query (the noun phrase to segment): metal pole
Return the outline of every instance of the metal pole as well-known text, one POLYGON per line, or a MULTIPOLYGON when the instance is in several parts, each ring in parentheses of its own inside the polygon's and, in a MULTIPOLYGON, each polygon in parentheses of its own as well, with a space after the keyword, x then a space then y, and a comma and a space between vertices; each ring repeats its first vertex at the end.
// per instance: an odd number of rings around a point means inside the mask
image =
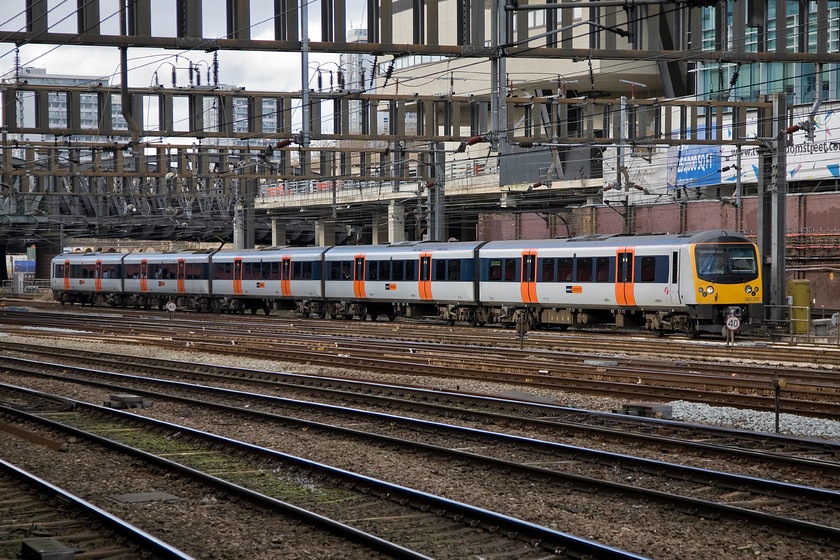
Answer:
POLYGON ((740 144, 736 146, 736 207, 740 209, 742 206, 742 189, 741 166, 741 159, 742 155, 741 146, 740 144))
POLYGON ((786 271, 785 255, 786 243, 786 197, 787 193, 786 172, 786 137, 784 132, 786 111, 786 93, 778 93, 773 96, 772 103, 772 118, 771 131, 772 137, 771 190, 771 265, 772 269, 771 288, 771 304, 780 305, 786 301, 786 287, 785 283, 786 271))
POLYGON ((309 147, 310 135, 310 100, 308 82, 308 68, 310 45, 309 47, 308 26, 308 2, 304 1, 300 3, 301 23, 301 82, 302 122, 301 133, 302 137, 301 145, 305 147, 309 147))
POLYGON ((496 56, 490 58, 491 103, 491 121, 490 125, 491 129, 491 149, 498 150, 498 134, 500 130, 499 119, 499 111, 500 99, 504 99, 504 95, 499 93, 499 60, 501 57, 501 53, 498 49, 499 42, 498 33, 500 4, 501 0, 493 0, 491 11, 491 47, 494 49, 496 56))
MULTIPOLYGON (((498 69, 498 125, 497 132, 501 132, 498 150, 500 155, 504 154, 508 152, 508 138, 511 131, 508 130, 507 105, 506 93, 507 87, 506 54, 502 48, 499 48, 498 69)), ((505 2, 497 0, 499 13, 498 20, 498 41, 497 45, 504 45, 508 42, 507 31, 507 21, 510 16, 505 11, 505 2)))
POLYGON ((434 213, 434 222, 433 239, 437 241, 445 241, 447 237, 445 231, 445 176, 442 145, 438 143, 434 145, 432 154, 435 178, 435 195, 433 201, 434 207, 429 210, 434 213))

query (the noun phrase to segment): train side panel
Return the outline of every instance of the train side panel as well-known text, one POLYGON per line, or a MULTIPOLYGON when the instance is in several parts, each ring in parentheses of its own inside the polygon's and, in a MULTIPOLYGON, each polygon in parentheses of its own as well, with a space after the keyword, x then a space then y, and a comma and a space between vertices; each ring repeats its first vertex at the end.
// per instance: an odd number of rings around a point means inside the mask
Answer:
POLYGON ((123 289, 123 254, 113 253, 67 253, 54 257, 51 263, 51 272, 50 285, 54 292, 54 298, 65 303, 81 303, 100 304, 108 302, 112 294, 120 293, 123 289))

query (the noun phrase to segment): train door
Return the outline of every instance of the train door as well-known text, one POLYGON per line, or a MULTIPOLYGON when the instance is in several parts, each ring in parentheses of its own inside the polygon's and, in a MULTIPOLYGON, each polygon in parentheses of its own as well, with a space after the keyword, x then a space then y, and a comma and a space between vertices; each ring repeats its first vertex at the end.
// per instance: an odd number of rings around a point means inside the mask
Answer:
POLYGON ((65 291, 70 289, 70 261, 65 259, 64 264, 63 273, 64 287, 65 291))
POLYGON ((141 292, 148 292, 148 263, 146 259, 142 259, 140 263, 140 288, 141 292))
POLYGON ((635 301, 633 280, 634 270, 634 248, 630 247, 622 247, 617 250, 616 259, 616 283, 615 288, 616 302, 618 305, 635 306, 635 301))
POLYGON ((186 273, 186 264, 185 259, 178 259, 177 266, 177 271, 176 275, 177 281, 177 289, 178 293, 185 293, 186 291, 185 285, 186 273))
POLYGON ((283 296, 291 296, 290 280, 291 280, 291 256, 285 256, 281 258, 281 292, 283 296))
POLYGON ((672 254, 671 265, 670 284, 668 288, 669 291, 670 301, 675 304, 679 304, 681 300, 679 277, 680 264, 679 251, 673 251, 672 254))
POLYGON ((102 261, 98 259, 95 263, 94 277, 95 281, 94 283, 96 291, 102 291, 102 261))
POLYGON ((535 250, 530 250, 522 253, 520 287, 521 285, 521 294, 523 303, 537 303, 536 282, 536 266, 537 254, 535 250))
POLYGON ((243 292, 242 287, 242 258, 234 258, 233 275, 233 291, 235 295, 242 295, 243 292))
POLYGON ((365 298, 365 259, 364 255, 357 255, 354 259, 354 293, 357 298, 365 298))
POLYGON ((432 298, 431 279, 432 257, 430 252, 422 253, 419 258, 419 295, 421 300, 431 300, 432 298))

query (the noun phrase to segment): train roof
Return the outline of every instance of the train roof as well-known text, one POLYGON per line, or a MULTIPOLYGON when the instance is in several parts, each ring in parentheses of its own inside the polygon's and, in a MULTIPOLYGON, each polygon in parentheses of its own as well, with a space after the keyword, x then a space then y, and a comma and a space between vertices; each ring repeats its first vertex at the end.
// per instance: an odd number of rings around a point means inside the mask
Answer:
POLYGON ((493 241, 484 246, 485 250, 512 248, 517 247, 538 249, 542 248, 577 247, 606 247, 672 245, 679 245, 701 243, 732 242, 752 242, 743 235, 734 231, 722 230, 688 232, 680 234, 627 234, 593 235, 570 238, 534 240, 493 241))
POLYGON ((60 261, 85 259, 108 260, 119 260, 126 256, 126 253, 114 252, 65 252, 67 253, 62 253, 53 257, 52 261, 60 261))
POLYGON ((329 247, 315 246, 276 246, 266 248, 242 250, 233 250, 219 251, 213 255, 213 260, 226 260, 240 257, 248 259, 254 258, 259 259, 276 257, 285 255, 308 256, 318 257, 329 247))
POLYGON ((369 253, 373 252, 380 253, 403 253, 433 251, 455 251, 472 250, 482 245, 484 241, 456 242, 410 241, 384 245, 373 245, 357 246, 353 245, 341 246, 336 246, 329 249, 327 256, 334 256, 344 257, 357 254, 361 252, 369 253))

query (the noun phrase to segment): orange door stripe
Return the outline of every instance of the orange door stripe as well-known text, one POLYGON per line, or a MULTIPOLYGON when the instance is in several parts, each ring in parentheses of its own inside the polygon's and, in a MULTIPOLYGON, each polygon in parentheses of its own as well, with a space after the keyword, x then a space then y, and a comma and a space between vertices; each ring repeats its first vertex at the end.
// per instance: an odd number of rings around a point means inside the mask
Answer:
POLYGON ((233 282, 233 288, 234 294, 238 295, 242 294, 242 258, 234 259, 234 264, 233 271, 234 275, 233 282))
POLYGON ((282 257, 281 268, 281 292, 283 296, 289 297, 291 294, 290 282, 291 274, 291 257, 286 256, 282 257))
POLYGON ((178 259, 177 276, 177 289, 178 293, 186 293, 185 284, 185 259, 178 259))
POLYGON ((432 276, 432 252, 421 252, 418 265, 419 293, 421 300, 431 300, 432 298, 431 280, 432 276), (426 269, 427 275, 427 280, 423 279, 424 264, 424 259, 427 259, 427 265, 426 269))
POLYGON ((365 298, 365 284, 366 264, 365 255, 354 255, 354 293, 356 297, 361 299, 365 298))
POLYGON ((140 268, 141 268, 140 274, 141 282, 140 280, 141 288, 141 292, 148 292, 147 270, 148 270, 147 264, 147 260, 141 260, 140 268))

